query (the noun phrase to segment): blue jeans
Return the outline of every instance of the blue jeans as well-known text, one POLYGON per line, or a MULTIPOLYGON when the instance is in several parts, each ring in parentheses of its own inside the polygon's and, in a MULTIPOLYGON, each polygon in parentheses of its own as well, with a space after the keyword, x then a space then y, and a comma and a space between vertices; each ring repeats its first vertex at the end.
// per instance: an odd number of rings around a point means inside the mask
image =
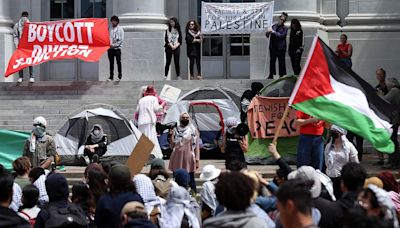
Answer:
POLYGON ((302 134, 299 136, 299 140, 297 150, 297 167, 299 167, 305 165, 314 167, 316 169, 322 170, 324 158, 323 160, 323 148, 324 144, 322 136, 310 135, 306 135, 302 134))

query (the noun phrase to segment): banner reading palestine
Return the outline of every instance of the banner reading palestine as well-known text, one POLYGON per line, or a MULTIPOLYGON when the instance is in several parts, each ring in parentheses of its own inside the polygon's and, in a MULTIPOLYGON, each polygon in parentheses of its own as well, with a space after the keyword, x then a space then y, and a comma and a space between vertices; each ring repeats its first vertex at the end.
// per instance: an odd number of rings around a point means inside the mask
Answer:
POLYGON ((20 41, 17 49, 10 59, 5 76, 6 77, 27 67, 40 64, 44 62, 52 60, 78 58, 85 61, 92 62, 98 61, 103 54, 109 49, 110 43, 108 29, 108 19, 85 18, 81 19, 58 21, 42 22, 29 22, 25 23, 20 41))

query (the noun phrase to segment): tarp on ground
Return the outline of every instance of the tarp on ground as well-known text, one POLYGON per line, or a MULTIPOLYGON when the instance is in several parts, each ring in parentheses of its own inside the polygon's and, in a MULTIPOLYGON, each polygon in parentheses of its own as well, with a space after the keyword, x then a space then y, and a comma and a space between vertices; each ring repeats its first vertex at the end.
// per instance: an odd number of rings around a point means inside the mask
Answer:
MULTIPOLYGON (((248 135, 249 141, 249 146, 248 153, 246 153, 246 162, 250 164, 270 164, 275 162, 268 151, 268 145, 272 142, 272 138, 252 138, 251 135, 248 135)), ((268 97, 289 97, 293 89, 296 82, 297 78, 296 76, 284 76, 284 77, 274 80, 268 84, 260 91, 259 96, 268 97)), ((282 137, 278 139, 277 149, 283 158, 287 159, 289 161, 295 161, 297 144, 298 140, 298 136, 293 137, 282 137)))
POLYGON ((0 164, 1 164, 7 169, 12 169, 12 162, 17 158, 21 156, 22 156, 23 150, 24 145, 26 140, 29 138, 30 134, 29 132, 25 132, 13 131, 4 129, 0 129, 0 164))

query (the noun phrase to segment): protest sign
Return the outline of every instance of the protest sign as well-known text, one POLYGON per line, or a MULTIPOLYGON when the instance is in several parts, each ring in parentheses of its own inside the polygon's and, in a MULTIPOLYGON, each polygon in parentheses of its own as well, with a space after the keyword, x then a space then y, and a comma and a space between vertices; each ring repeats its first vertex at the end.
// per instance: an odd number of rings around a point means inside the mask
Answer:
MULTIPOLYGON (((286 106, 288 102, 288 98, 266 97, 256 96, 258 97, 253 98, 249 106, 247 114, 248 118, 248 123, 250 131, 252 138, 273 138, 275 131, 278 126, 280 121, 283 117, 284 111, 286 106)), ((296 110, 290 109, 283 124, 282 128, 279 134, 279 137, 290 137, 299 135, 298 129, 294 126, 294 122, 296 118, 296 110)))
POLYGON ((201 27, 202 34, 232 34, 255 33, 262 33, 266 31, 268 27, 272 27, 272 23, 274 8, 274 1, 269 2, 249 3, 210 3, 202 2, 201 27))
POLYGON ((166 101, 170 103, 175 103, 178 99, 181 92, 181 89, 165 84, 160 94, 160 98, 161 98, 166 101))
POLYGON ((22 36, 19 42, 17 49, 12 56, 9 62, 5 76, 8 76, 16 72, 29 66, 37 65, 50 60, 77 58, 82 60, 91 62, 98 61, 105 51, 109 50, 110 44, 110 40, 108 30, 108 19, 85 18, 81 19, 58 21, 40 22, 26 22, 23 29, 22 36))

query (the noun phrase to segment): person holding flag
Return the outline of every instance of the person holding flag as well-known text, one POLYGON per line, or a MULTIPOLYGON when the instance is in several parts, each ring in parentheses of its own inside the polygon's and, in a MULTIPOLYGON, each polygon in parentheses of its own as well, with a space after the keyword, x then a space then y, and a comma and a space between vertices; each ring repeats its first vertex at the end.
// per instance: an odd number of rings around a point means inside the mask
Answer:
POLYGON ((368 140, 377 150, 388 153, 393 153, 395 150, 394 144, 391 140, 393 119, 396 115, 396 111, 389 103, 385 101, 376 93, 374 88, 354 72, 319 38, 316 36, 311 47, 309 56, 304 69, 298 80, 289 100, 289 106, 316 118, 334 124, 354 133, 368 140))

